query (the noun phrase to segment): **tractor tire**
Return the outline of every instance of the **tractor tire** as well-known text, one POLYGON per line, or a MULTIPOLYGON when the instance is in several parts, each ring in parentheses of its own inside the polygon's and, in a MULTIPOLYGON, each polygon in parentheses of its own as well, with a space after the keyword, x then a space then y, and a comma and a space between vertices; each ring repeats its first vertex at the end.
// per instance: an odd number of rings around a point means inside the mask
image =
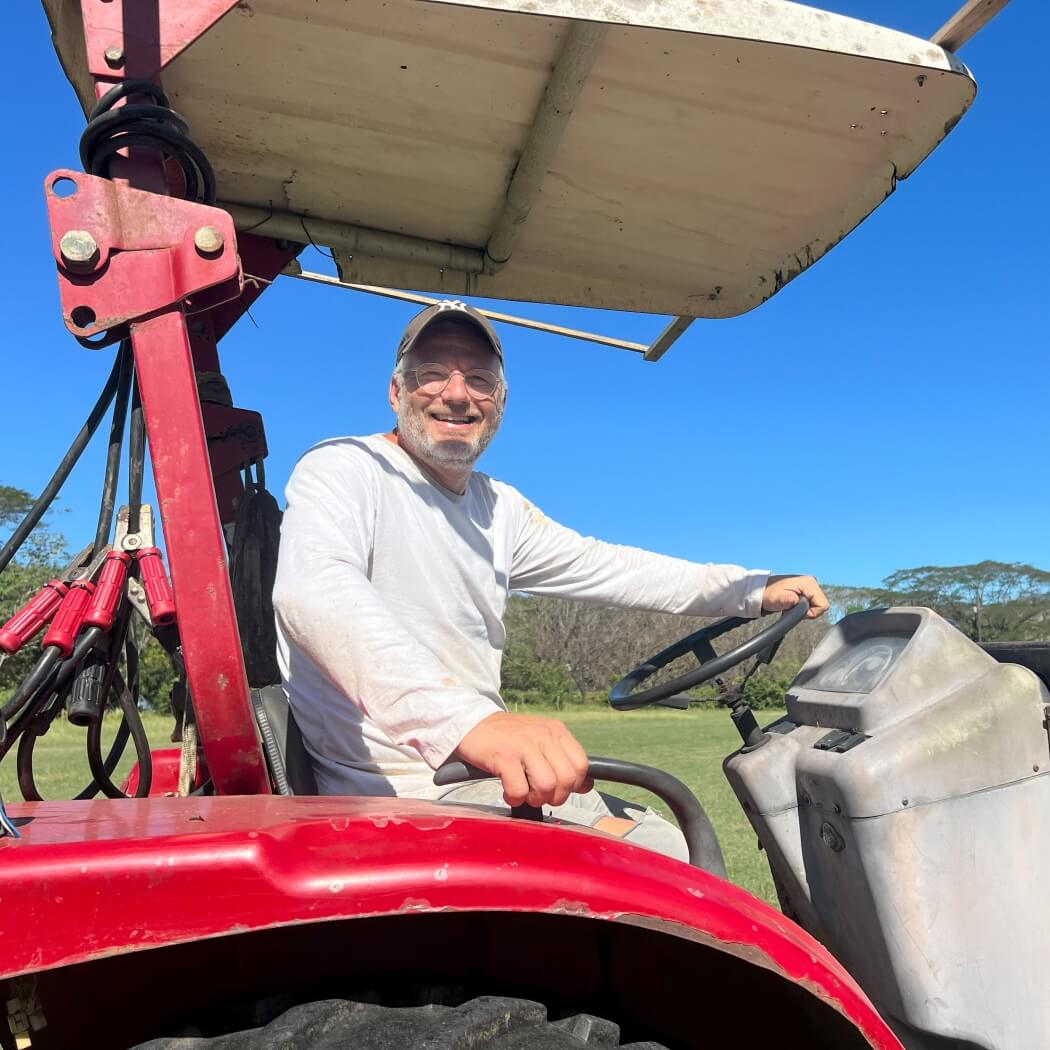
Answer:
POLYGON ((549 1022, 545 1005, 522 999, 481 996, 456 1007, 432 1004, 412 1007, 392 1007, 335 999, 321 1000, 292 1007, 262 1027, 208 1037, 182 1036, 158 1038, 139 1045, 133 1050, 345 1050, 507 1050, 577 1050, 581 1048, 622 1048, 626 1050, 667 1050, 661 1044, 646 1041, 621 1044, 619 1027, 615 1023, 585 1014, 549 1022))

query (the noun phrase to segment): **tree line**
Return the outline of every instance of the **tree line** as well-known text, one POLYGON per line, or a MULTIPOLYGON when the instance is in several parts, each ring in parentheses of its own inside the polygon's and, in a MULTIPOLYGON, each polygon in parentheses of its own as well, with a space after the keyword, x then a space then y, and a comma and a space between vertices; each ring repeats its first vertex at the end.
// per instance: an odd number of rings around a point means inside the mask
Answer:
MULTIPOLYGON (((702 618, 621 610, 577 602, 515 594, 510 597, 505 618, 507 633, 503 664, 503 696, 511 707, 605 702, 610 685, 634 666, 709 621, 702 618)), ((971 565, 918 567, 893 571, 878 588, 831 586, 832 616, 804 622, 786 637, 771 662, 749 677, 742 688, 753 707, 778 706, 792 679, 833 622, 845 614, 864 609, 897 605, 918 605, 934 609, 976 642, 1050 639, 1050 572, 1030 565, 987 560, 971 565)), ((51 514, 0 576, 0 625, 63 567, 70 554, 51 514)), ((165 652, 140 628, 140 690, 144 705, 167 711, 174 674, 165 652)), ((0 484, 0 539, 19 522, 33 502, 29 492, 0 484)), ((12 690, 31 668, 39 652, 37 640, 0 664, 0 697, 12 690)), ((744 681, 747 664, 694 692, 697 702, 720 702, 744 681)), ((760 628, 756 621, 719 640, 721 652, 760 628)), ((687 659, 667 669, 663 677, 682 674, 693 665, 687 659)))

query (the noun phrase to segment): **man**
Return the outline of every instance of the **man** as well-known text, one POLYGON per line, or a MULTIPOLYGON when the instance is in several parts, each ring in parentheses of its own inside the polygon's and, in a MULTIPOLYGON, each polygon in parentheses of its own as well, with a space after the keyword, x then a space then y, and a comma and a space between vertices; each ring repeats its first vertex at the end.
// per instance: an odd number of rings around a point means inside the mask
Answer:
POLYGON ((564 725, 555 719, 506 712, 499 695, 504 606, 512 590, 681 614, 750 616, 790 608, 805 595, 813 618, 827 610, 827 600, 812 576, 777 577, 728 565, 701 565, 582 537, 547 518, 512 488, 472 469, 499 426, 507 396, 501 342, 484 316, 459 302, 442 302, 413 318, 401 339, 388 395, 398 423, 391 434, 326 441, 301 458, 289 483, 274 601, 278 624, 278 657, 292 706, 313 760, 321 793, 436 798, 544 806, 560 815, 684 857, 684 844, 656 815, 591 791, 583 749, 564 725), (443 792, 432 784, 432 770, 453 757, 490 771, 500 782, 443 792))

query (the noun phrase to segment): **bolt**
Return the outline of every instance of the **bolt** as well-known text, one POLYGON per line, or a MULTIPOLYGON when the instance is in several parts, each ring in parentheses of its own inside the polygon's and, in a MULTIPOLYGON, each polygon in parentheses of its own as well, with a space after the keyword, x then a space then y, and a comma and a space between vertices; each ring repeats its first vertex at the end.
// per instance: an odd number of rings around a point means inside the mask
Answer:
POLYGON ((118 68, 124 64, 124 51, 122 47, 115 45, 105 48, 104 57, 107 65, 111 68, 118 68))
POLYGON ((141 537, 134 534, 124 536, 123 547, 127 549, 134 549, 141 546, 141 537))
POLYGON ((908 798, 904 798, 901 802, 902 806, 908 806, 909 802, 908 798))
POLYGON ((841 807, 838 803, 834 803, 834 809, 835 813, 841 815, 842 811, 841 807))
POLYGON ((828 822, 825 821, 822 825, 820 832, 821 838, 828 847, 835 852, 841 852, 845 847, 845 841, 835 827, 828 822))
POLYGON ((195 231, 194 238, 195 247, 202 255, 215 255, 221 252, 224 245, 224 239, 221 231, 211 226, 202 226, 195 231))
POLYGON ((89 232, 81 230, 70 230, 63 235, 59 245, 62 259, 67 268, 79 272, 89 272, 96 267, 99 257, 99 249, 97 243, 89 232))

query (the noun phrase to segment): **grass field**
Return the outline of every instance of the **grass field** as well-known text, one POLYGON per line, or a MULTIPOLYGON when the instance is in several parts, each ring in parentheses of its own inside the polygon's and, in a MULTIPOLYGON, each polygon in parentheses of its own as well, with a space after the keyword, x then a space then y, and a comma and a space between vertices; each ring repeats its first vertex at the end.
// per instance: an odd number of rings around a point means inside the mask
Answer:
MULTIPOLYGON (((557 713, 591 754, 630 760, 663 768, 686 782, 702 802, 718 834, 732 881, 775 904, 775 897, 764 854, 757 850, 755 836, 743 815, 721 771, 721 760, 737 746, 738 740, 726 710, 662 711, 619 713, 601 709, 568 709, 557 713)), ((84 732, 59 718, 35 749, 35 769, 38 788, 45 797, 72 798, 90 779, 84 754, 84 732)), ((169 716, 146 715, 144 721, 153 747, 172 746, 168 743, 172 722, 169 716)), ((0 791, 7 800, 19 799, 13 753, 0 765, 0 791)), ((616 786, 609 789, 633 801, 653 802, 644 792, 616 786)), ((762 712, 762 722, 772 721, 777 712, 762 712)), ((125 772, 132 760, 127 756, 118 771, 125 772)), ((108 717, 112 732, 119 719, 108 717)), ((129 743, 126 756, 134 751, 129 743)))

